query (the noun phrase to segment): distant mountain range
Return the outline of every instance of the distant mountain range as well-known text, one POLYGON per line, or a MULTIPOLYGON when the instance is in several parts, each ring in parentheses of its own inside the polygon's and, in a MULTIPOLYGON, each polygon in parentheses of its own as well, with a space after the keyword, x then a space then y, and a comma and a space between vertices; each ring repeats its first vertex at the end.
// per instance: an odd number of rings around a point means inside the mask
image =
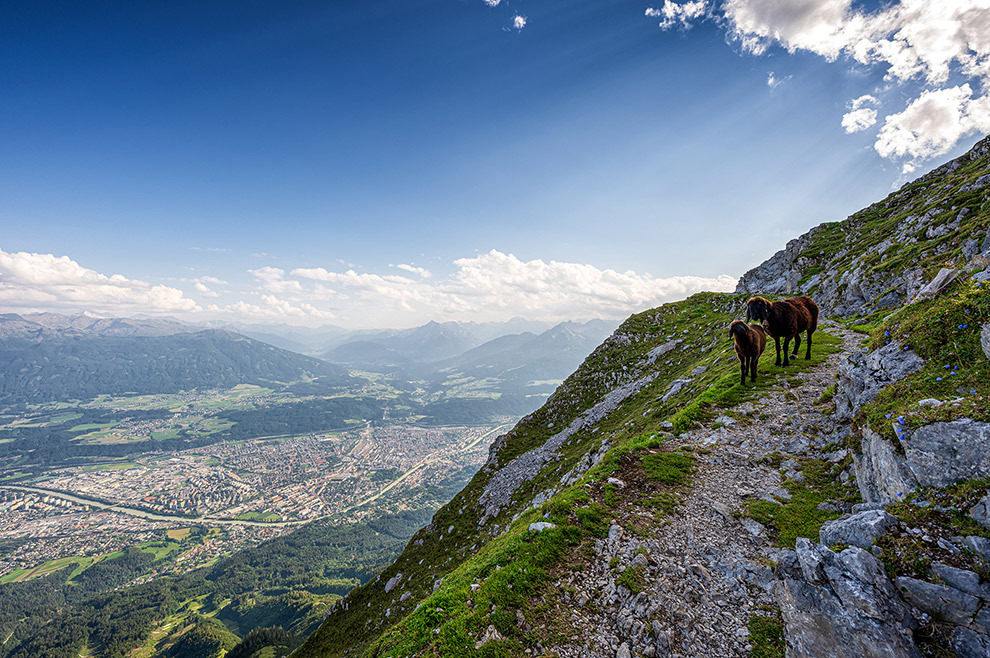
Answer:
POLYGON ((241 383, 268 384, 315 380, 321 388, 347 385, 349 370, 388 374, 398 383, 411 382, 429 394, 456 397, 525 396, 534 408, 614 329, 614 323, 600 320, 556 324, 516 319, 495 323, 432 322, 408 330, 352 331, 330 325, 314 328, 281 325, 245 325, 236 332, 218 325, 207 329, 172 318, 99 318, 76 314, 0 314, 0 402, 43 402, 65 399, 85 399, 104 394, 176 392, 189 389, 227 387, 241 383))
POLYGON ((400 332, 383 332, 347 342, 320 355, 323 359, 358 370, 390 374, 397 378, 423 382, 429 390, 442 390, 459 385, 491 392, 548 396, 560 381, 576 368, 591 351, 614 330, 615 324, 601 319, 584 322, 563 322, 537 333, 529 331, 500 335, 483 342, 469 324, 432 322, 417 328, 400 332))
POLYGON ((199 331, 200 328, 172 319, 138 318, 98 318, 85 315, 75 315, 71 316, 53 313, 23 314, 0 314, 0 339, 15 338, 35 340, 89 336, 161 336, 199 331))
POLYGON ((344 368, 285 350, 224 330, 191 330, 188 326, 166 321, 123 319, 96 319, 49 314, 26 316, 7 314, 0 317, 0 401, 33 403, 73 399, 87 399, 102 395, 173 393, 182 390, 231 387, 240 384, 287 384, 305 379, 333 389, 348 385, 352 380, 344 368))

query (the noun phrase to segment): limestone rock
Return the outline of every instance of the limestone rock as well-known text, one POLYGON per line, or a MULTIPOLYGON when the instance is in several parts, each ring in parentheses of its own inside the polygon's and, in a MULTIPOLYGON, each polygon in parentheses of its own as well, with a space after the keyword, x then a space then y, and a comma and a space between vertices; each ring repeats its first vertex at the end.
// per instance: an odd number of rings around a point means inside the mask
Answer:
POLYGON ((990 359, 990 322, 989 322, 982 325, 980 341, 982 350, 987 359, 990 359))
POLYGON ((969 510, 969 516, 976 521, 985 527, 990 528, 990 494, 988 494, 969 510))
POLYGON ((956 653, 957 658, 985 658, 990 655, 990 637, 975 632, 965 627, 958 627, 953 630, 951 638, 953 649, 956 653))
POLYGON ((872 502, 897 502, 918 486, 944 487, 963 480, 990 476, 990 452, 985 447, 990 441, 990 424, 965 418, 952 421, 932 423, 914 430, 899 425, 895 426, 904 455, 898 455, 892 444, 868 427, 862 429, 861 454, 855 458, 857 481, 863 499, 872 502))
POLYGON ((985 447, 990 444, 990 424, 965 418, 953 421, 931 423, 915 430, 902 430, 901 440, 908 466, 918 483, 923 486, 944 487, 961 480, 990 476, 990 452, 985 447))
POLYGON ((485 633, 481 639, 476 642, 475 646, 476 650, 480 649, 485 644, 492 641, 501 641, 503 638, 494 625, 489 625, 485 633))
POLYGON ((403 573, 398 573, 387 581, 385 585, 385 593, 389 593, 402 581, 403 577, 403 573))
POLYGON ((873 352, 861 352, 850 354, 847 361, 839 367, 837 389, 834 399, 836 407, 836 415, 839 420, 850 420, 858 414, 862 406, 873 400, 883 388, 899 380, 920 369, 924 363, 921 358, 898 341, 894 341, 873 352))
POLYGON ((927 582, 907 577, 898 577, 897 582, 897 587, 903 594, 906 601, 916 608, 936 618, 955 625, 967 625, 972 622, 979 608, 980 602, 978 598, 950 586, 927 582))
POLYGON ((555 524, 547 522, 540 521, 531 523, 528 528, 529 531, 538 533, 547 530, 552 529, 557 527, 555 524))
POLYGON ((897 454, 892 443, 867 426, 862 431, 861 448, 862 452, 854 457, 857 485, 864 500, 870 503, 887 503, 899 501, 916 487, 916 481, 903 456, 897 454))
POLYGON ((852 515, 848 515, 836 520, 825 523, 820 530, 820 540, 822 544, 829 546, 839 544, 845 544, 867 549, 880 537, 896 525, 897 521, 893 516, 882 510, 868 510, 852 515))
POLYGON ((890 658, 918 658, 920 654, 915 646, 912 634, 915 622, 882 567, 872 555, 857 547, 848 548, 837 555, 826 547, 799 538, 795 551, 784 551, 778 564, 778 579, 773 590, 784 619, 788 658, 816 658, 822 656, 884 656, 890 658))
POLYGON ((932 298, 936 296, 950 284, 953 282, 958 275, 958 270, 950 268, 942 268, 932 281, 921 289, 915 297, 914 301, 920 301, 932 298))
POLYGON ((971 595, 990 600, 990 585, 981 582, 979 575, 972 571, 961 569, 940 563, 932 563, 932 570, 936 576, 949 586, 971 595))

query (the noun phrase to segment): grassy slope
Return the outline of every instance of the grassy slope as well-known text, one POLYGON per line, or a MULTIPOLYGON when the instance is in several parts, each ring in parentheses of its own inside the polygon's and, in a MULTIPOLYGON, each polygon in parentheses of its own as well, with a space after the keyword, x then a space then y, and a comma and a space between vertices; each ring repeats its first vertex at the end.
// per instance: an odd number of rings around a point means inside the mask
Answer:
MULTIPOLYGON (((514 635, 515 610, 526 610, 550 570, 607 528, 608 508, 589 500, 581 485, 590 479, 607 477, 623 454, 642 450, 663 435, 660 424, 668 420, 678 432, 747 396, 737 382, 737 365, 724 329, 742 313, 742 296, 704 294, 632 316, 567 379, 545 406, 521 421, 508 435, 494 458, 494 468, 484 470, 413 539, 396 562, 374 581, 353 591, 298 653, 302 656, 366 655, 516 655, 539 638, 514 635), (512 459, 540 445, 610 391, 654 371, 659 377, 593 427, 577 432, 560 451, 560 458, 515 492, 512 505, 497 518, 480 528, 477 500, 490 476, 512 459), (598 449, 605 439, 612 448, 604 461, 571 487, 561 488, 560 479, 585 455, 598 449), (709 368, 665 404, 660 399, 674 379, 690 375, 698 365, 709 368), (473 644, 489 624, 503 631, 504 641, 487 643, 476 653, 473 644), (674 337, 685 342, 651 365, 645 355, 674 337), (546 518, 558 523, 557 529, 536 534, 527 531, 529 522, 546 518), (535 494, 559 491, 538 509, 529 506, 535 494), (383 584, 402 573, 400 585, 387 594, 383 584)), ((891 291, 902 285, 906 270, 920 271, 927 280, 942 267, 964 267, 962 252, 965 242, 983 238, 990 223, 986 187, 971 192, 963 189, 990 170, 990 154, 977 158, 962 157, 843 221, 814 228, 799 259, 805 282, 819 278, 807 289, 814 294, 845 273, 860 268, 874 281, 889 280, 891 291), (878 245, 895 237, 912 216, 929 214, 935 219, 923 229, 906 232, 882 255, 878 245), (959 218, 958 224, 944 235, 927 238, 926 227, 947 224, 959 218)), ((865 409, 861 422, 930 396, 943 397, 962 384, 977 392, 960 406, 925 412, 924 421, 986 412, 987 372, 978 349, 978 325, 988 319, 986 286, 960 281, 946 298, 909 307, 891 318, 879 314, 857 321, 873 332, 873 344, 880 345, 888 333, 907 333, 929 365, 899 388, 886 392, 865 409), (963 369, 937 382, 942 361, 963 369)), ((823 336, 815 344, 834 349, 838 341, 823 336)))
MULTIPOLYGON (((591 501, 581 486, 592 478, 606 478, 625 454, 642 450, 662 439, 661 423, 670 422, 676 432, 719 413, 719 408, 740 402, 764 388, 769 381, 809 366, 802 358, 788 371, 774 369, 772 346, 761 365, 762 381, 755 385, 739 386, 738 364, 727 335, 728 324, 743 313, 745 297, 705 293, 632 316, 560 388, 543 408, 526 418, 510 432, 496 458, 499 467, 545 441, 614 388, 655 372, 658 378, 596 424, 574 434, 555 460, 516 492, 511 506, 495 519, 479 528, 480 510, 476 501, 494 470, 483 471, 415 537, 397 561, 376 580, 349 593, 346 608, 340 606, 299 652, 300 656, 428 654, 450 656, 474 652, 474 643, 490 623, 510 634, 515 625, 515 610, 525 610, 552 568, 608 527, 609 509, 591 501), (612 447, 601 463, 570 487, 562 487, 560 480, 586 454, 597 450, 605 439, 612 447), (700 365, 708 369, 664 404, 661 399, 674 379, 689 376, 700 365), (651 365, 647 352, 675 337, 685 341, 651 365), (527 525, 546 516, 559 525, 555 530, 529 534, 527 525), (557 494, 537 508, 530 507, 535 494, 558 489, 557 494), (403 577, 400 585, 387 594, 383 584, 400 572, 403 577), (443 582, 434 594, 434 583, 443 576, 443 582)), ((505 641, 485 644, 479 655, 515 655, 540 638, 508 637, 505 641)), ((838 340, 821 332, 816 337, 813 365, 835 349, 838 340)))
MULTIPOLYGON (((805 246, 797 260, 806 284, 818 275, 821 282, 800 286, 804 292, 814 295, 837 283, 845 272, 861 269, 868 279, 888 282, 891 290, 903 285, 905 273, 920 270, 927 282, 943 267, 961 267, 966 261, 962 252, 967 240, 974 239, 983 240, 990 225, 990 217, 987 187, 964 190, 990 171, 990 148, 987 153, 974 159, 967 154, 935 170, 842 221, 823 224, 808 232, 805 246), (945 226, 946 234, 929 238, 927 230, 945 226), (910 218, 932 216, 931 222, 912 224, 910 218), (889 247, 881 251, 880 246, 889 240, 889 247), (958 217, 958 227, 949 228, 958 217), (904 231, 910 225, 912 230, 904 231)), ((973 152, 990 143, 989 138, 974 147, 973 152)))

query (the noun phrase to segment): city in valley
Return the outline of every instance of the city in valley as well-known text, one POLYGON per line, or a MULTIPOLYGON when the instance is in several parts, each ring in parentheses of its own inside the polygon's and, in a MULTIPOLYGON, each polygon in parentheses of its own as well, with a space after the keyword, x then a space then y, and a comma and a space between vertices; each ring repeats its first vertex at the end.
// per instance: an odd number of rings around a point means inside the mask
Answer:
POLYGON ((0 582, 19 581, 50 573, 75 563, 77 571, 134 547, 156 555, 155 570, 140 577, 137 582, 168 572, 180 572, 210 564, 222 556, 288 532, 317 518, 344 525, 373 515, 427 507, 437 488, 467 480, 486 459, 490 442, 509 425, 427 427, 405 424, 376 426, 368 423, 348 430, 288 437, 221 442, 183 451, 146 453, 126 459, 92 459, 86 464, 2 477, 0 486, 0 582))

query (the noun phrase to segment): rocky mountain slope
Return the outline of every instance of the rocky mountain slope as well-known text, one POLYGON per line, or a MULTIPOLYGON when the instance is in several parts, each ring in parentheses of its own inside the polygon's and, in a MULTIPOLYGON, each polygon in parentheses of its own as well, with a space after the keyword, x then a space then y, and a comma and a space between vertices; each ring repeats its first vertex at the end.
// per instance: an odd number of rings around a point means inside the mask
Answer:
POLYGON ((305 656, 778 656, 990 656, 990 649, 990 350, 990 138, 973 150, 844 221, 816 227, 741 279, 736 294, 702 294, 632 316, 586 359, 545 404, 493 444, 487 464, 377 578, 347 594, 296 655, 305 656), (727 329, 752 293, 779 295, 812 293, 824 310, 811 361, 796 359, 788 369, 773 367, 773 346, 763 355, 758 383, 742 385, 727 329))

